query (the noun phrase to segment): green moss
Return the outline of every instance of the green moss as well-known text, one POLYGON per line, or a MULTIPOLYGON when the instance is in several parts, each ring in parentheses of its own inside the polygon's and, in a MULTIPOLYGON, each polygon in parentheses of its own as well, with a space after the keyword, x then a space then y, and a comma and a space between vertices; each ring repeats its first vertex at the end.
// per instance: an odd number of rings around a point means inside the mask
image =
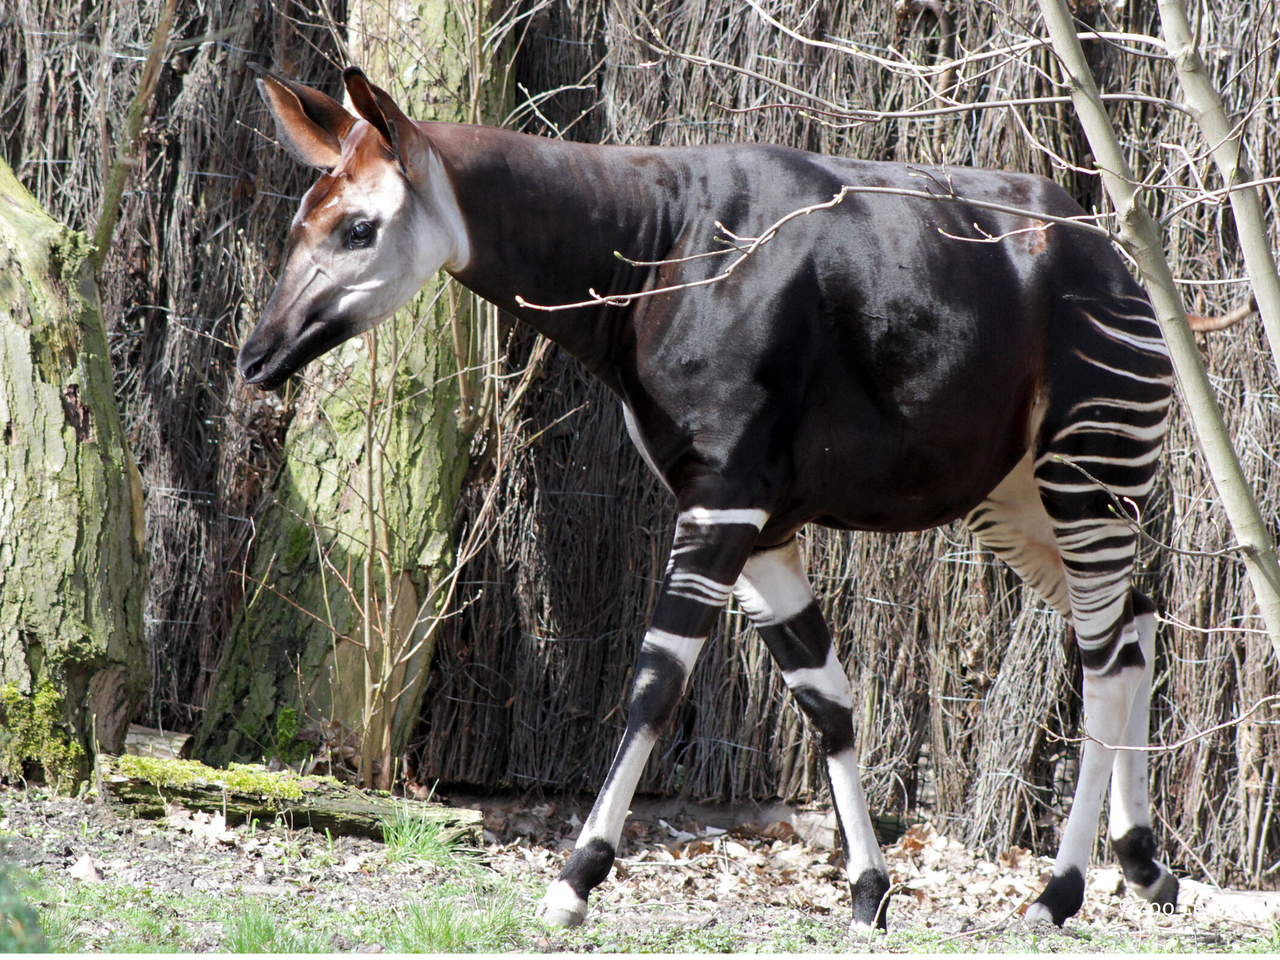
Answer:
POLYGON ((24 877, 15 873, 9 865, 0 861, 0 953, 48 952, 49 946, 43 935, 36 912, 27 902, 24 895, 28 887, 24 877))
POLYGON ((302 797, 300 778, 291 772, 271 772, 261 766, 232 763, 225 770, 209 767, 197 761, 133 756, 119 757, 114 766, 119 773, 162 787, 178 788, 205 785, 219 785, 232 792, 278 799, 298 800, 302 797))
POLYGON ((72 284, 78 281, 85 261, 91 253, 93 244, 91 238, 85 234, 71 230, 61 230, 50 241, 50 253, 55 271, 65 283, 72 284))
POLYGON ((0 773, 9 776, 22 776, 24 763, 37 763, 42 767, 45 782, 59 790, 71 790, 88 770, 85 749, 71 734, 63 717, 61 696, 49 680, 44 680, 32 695, 22 694, 16 683, 11 682, 0 689, 0 773))
POLYGON ((310 558, 314 537, 313 529, 308 525, 302 522, 298 522, 288 530, 286 546, 281 561, 284 569, 291 571, 310 558))
POLYGON ((314 747, 310 742, 298 739, 299 724, 297 711, 289 707, 283 707, 278 711, 275 722, 276 749, 280 760, 286 764, 292 764, 306 757, 314 747))

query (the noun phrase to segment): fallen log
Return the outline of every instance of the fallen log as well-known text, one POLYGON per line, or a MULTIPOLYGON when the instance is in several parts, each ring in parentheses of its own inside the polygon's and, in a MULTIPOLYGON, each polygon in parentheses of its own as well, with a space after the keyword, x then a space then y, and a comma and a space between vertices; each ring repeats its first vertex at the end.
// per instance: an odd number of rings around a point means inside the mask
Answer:
POLYGON ((294 829, 307 828, 334 836, 354 835, 383 840, 383 824, 404 816, 418 817, 441 826, 443 840, 480 845, 483 817, 480 811, 394 797, 386 793, 361 790, 328 777, 304 777, 289 771, 272 772, 260 765, 231 764, 227 769, 216 769, 191 760, 126 755, 121 757, 97 756, 97 782, 99 795, 109 808, 123 816, 157 819, 164 817, 174 801, 189 809, 222 814, 228 826, 259 820, 264 826, 279 821, 294 829))

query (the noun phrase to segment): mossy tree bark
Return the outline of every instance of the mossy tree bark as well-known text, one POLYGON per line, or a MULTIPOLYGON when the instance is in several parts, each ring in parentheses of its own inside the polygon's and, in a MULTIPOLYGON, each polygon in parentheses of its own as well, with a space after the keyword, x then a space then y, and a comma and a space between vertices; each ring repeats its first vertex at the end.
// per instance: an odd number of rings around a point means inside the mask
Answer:
MULTIPOLYGON (((455 558, 453 523, 473 422, 454 347, 468 350, 457 313, 466 301, 433 281, 412 305, 367 337, 349 342, 309 369, 286 440, 286 460, 271 507, 259 519, 244 601, 192 752, 214 766, 237 759, 294 758, 319 744, 355 763, 364 784, 386 787, 419 714, 439 617, 450 594, 455 558)), ((482 64, 472 52, 479 20, 473 3, 425 2, 405 6, 357 0, 350 6, 352 57, 416 119, 467 121, 487 116, 482 64)))
POLYGON ((98 288, 88 259, 89 241, 51 219, 0 160, 0 502, 0 745, 0 773, 19 775, 43 764, 46 778, 71 783, 85 775, 92 751, 121 752, 129 720, 147 686, 147 663, 141 619, 145 571, 140 480, 125 439, 115 396, 98 288))

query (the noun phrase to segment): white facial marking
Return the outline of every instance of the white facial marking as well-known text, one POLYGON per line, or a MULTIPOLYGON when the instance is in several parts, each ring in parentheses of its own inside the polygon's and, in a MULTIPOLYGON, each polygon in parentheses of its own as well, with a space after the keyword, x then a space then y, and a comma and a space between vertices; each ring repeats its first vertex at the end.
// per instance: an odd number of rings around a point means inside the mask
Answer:
POLYGON ((427 172, 427 190, 435 216, 437 234, 447 239, 449 249, 441 265, 445 269, 454 272, 464 269, 470 262, 472 253, 469 236, 463 215, 442 160, 433 150, 430 155, 427 172))
POLYGON ((320 311, 319 319, 346 321, 352 336, 371 328, 402 308, 443 266, 457 271, 470 259, 470 245, 462 215, 442 161, 434 152, 422 153, 427 160, 415 183, 409 183, 397 164, 380 160, 360 165, 351 153, 361 138, 353 130, 344 143, 343 164, 334 175, 340 181, 320 204, 310 208, 305 202, 293 219, 296 227, 326 223, 327 235, 313 236, 291 254, 291 270, 312 270, 305 286, 310 287, 317 276, 328 280, 327 291, 311 290, 311 301, 320 311), (367 220, 375 226, 372 245, 353 249, 347 246, 349 227, 358 220, 367 220))

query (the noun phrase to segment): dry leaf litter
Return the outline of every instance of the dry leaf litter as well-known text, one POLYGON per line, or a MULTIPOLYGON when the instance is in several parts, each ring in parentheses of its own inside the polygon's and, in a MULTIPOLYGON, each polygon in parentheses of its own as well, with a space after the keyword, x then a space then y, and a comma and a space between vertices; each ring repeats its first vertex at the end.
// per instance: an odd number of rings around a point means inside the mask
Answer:
MULTIPOLYGON (((0 787, 0 836, 5 837, 6 857, 24 869, 62 873, 78 883, 126 884, 166 892, 306 898, 320 906, 398 907, 420 895, 425 883, 445 878, 446 869, 422 863, 388 864, 383 844, 359 837, 327 838, 309 831, 246 825, 228 827, 221 815, 190 811, 174 803, 159 821, 122 819, 97 802, 41 798, 0 787)), ((726 817, 723 807, 700 819, 698 807, 636 803, 612 876, 593 896, 589 922, 617 929, 731 925, 745 949, 801 917, 818 917, 842 929, 848 925, 848 891, 830 813, 757 807, 767 820, 726 817)), ((885 851, 894 886, 890 921, 894 930, 921 929, 974 942, 1020 923, 1020 911, 1046 880, 1052 861, 1015 847, 991 861, 938 833, 930 824, 916 824, 885 851)), ((1221 891, 1208 884, 1184 879, 1178 915, 1155 916, 1126 894, 1119 870, 1103 865, 1092 870, 1082 912, 1067 925, 1087 952, 1091 933, 1120 932, 1152 943, 1228 946, 1243 939, 1271 935, 1280 916, 1280 893, 1221 891)), ((571 849, 588 808, 569 802, 467 801, 485 811, 483 863, 505 877, 535 886, 552 881, 571 849)), ((207 948, 216 949, 219 930, 208 930, 207 948)))

